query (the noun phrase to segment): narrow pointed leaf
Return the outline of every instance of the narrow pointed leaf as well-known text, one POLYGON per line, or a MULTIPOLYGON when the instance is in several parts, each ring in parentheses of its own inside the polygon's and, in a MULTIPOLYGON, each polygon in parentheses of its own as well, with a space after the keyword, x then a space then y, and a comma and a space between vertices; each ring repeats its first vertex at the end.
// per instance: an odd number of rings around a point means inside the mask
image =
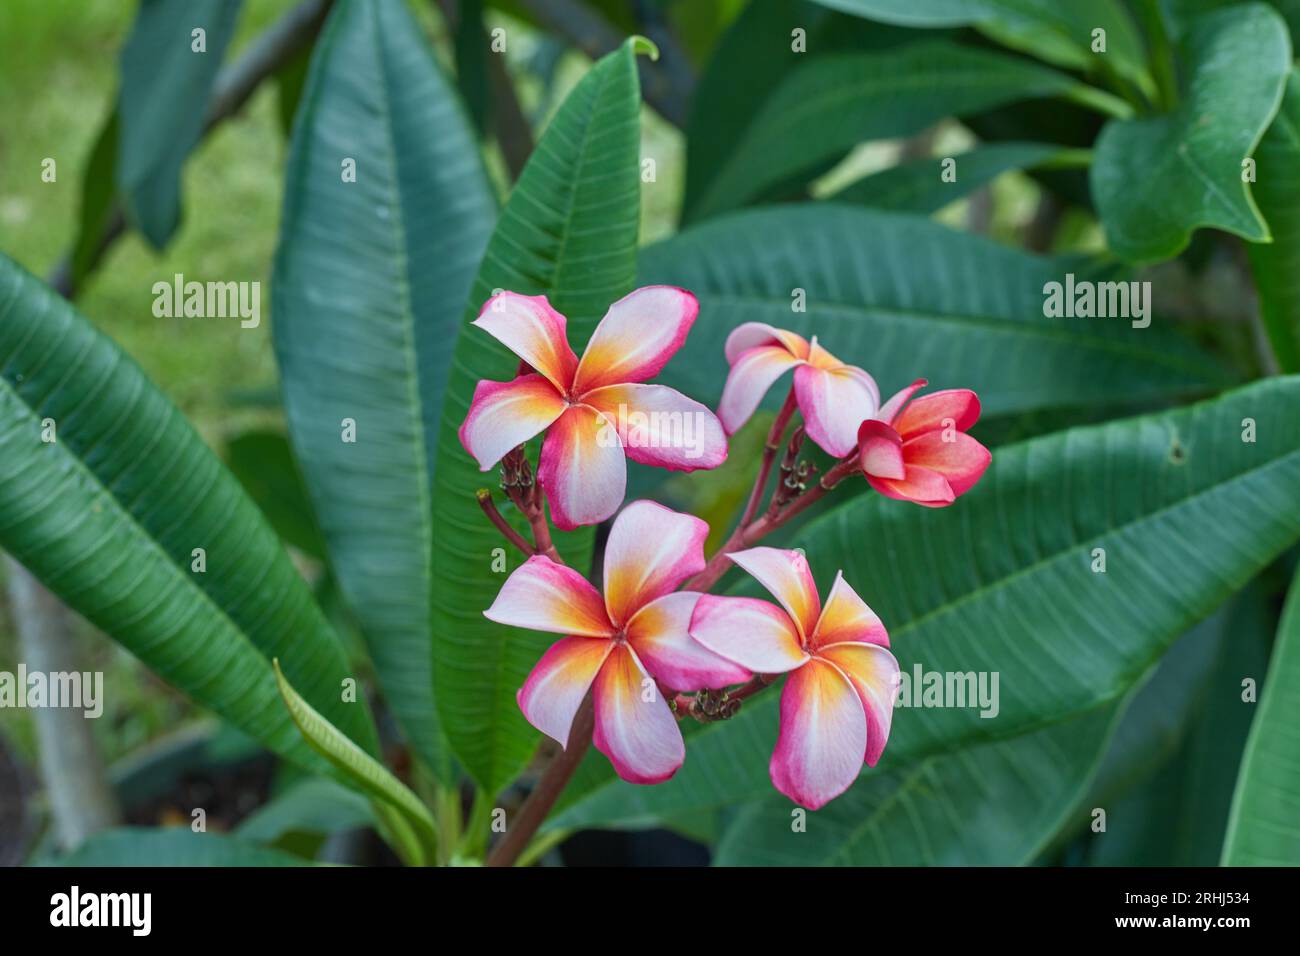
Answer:
MULTIPOLYGON (((524 169, 497 224, 471 292, 457 341, 441 420, 434 491, 434 663, 435 695, 446 732, 458 758, 484 790, 493 794, 525 764, 538 738, 520 714, 514 694, 546 646, 544 637, 493 624, 481 616, 506 578, 495 568, 509 547, 480 511, 474 492, 496 484, 495 474, 481 472, 456 435, 479 379, 511 380, 520 360, 470 322, 495 289, 548 296, 552 305, 567 317, 570 341, 579 352, 607 307, 633 288, 639 220, 639 87, 635 57, 640 41, 634 38, 595 64, 562 104, 524 169)), ((590 562, 593 532, 586 528, 556 541, 566 561, 585 572, 590 562)), ((520 557, 511 549, 508 560, 517 565, 520 557)))
POLYGON ((405 847, 415 858, 407 862, 426 862, 432 859, 437 847, 437 827, 424 804, 382 764, 360 748, 305 701, 284 677, 277 660, 274 665, 279 690, 285 705, 299 731, 314 750, 321 754, 352 786, 381 802, 375 806, 382 817, 386 807, 396 811, 416 834, 425 855, 420 857, 413 847, 405 847))
POLYGON ((285 206, 274 276, 274 335, 290 432, 341 589, 361 628, 383 688, 403 731, 425 763, 445 776, 446 756, 432 695, 432 475, 439 420, 456 328, 496 210, 469 121, 402 0, 346 0, 335 7, 317 47, 295 131, 288 167, 285 206), (355 442, 343 441, 344 420, 355 422, 355 442), (355 182, 344 167, 355 163, 355 182))
POLYGON ((953 157, 955 179, 948 181, 944 176, 946 158, 930 157, 904 162, 858 180, 827 198, 833 202, 854 204, 876 209, 923 214, 933 213, 989 184, 1005 172, 1051 165, 1053 161, 1068 155, 1064 148, 1048 144, 1007 142, 984 145, 953 157))
POLYGON ((376 734, 365 704, 341 701, 342 681, 351 675, 341 646, 270 525, 189 424, 126 354, 50 289, 0 255, 0 543, 62 599, 169 682, 278 753, 318 772, 326 768, 302 741, 280 702, 269 659, 278 655, 304 697, 366 750, 376 750, 376 734), (204 571, 195 570, 195 549, 203 549, 204 571))

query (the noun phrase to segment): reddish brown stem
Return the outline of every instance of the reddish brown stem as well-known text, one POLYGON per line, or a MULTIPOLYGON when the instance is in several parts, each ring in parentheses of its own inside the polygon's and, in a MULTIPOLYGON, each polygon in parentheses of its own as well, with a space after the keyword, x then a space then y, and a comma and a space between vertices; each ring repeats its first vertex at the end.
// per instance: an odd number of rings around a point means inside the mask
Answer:
POLYGON ((504 537, 525 555, 533 555, 534 547, 506 521, 497 508, 491 494, 488 489, 479 489, 476 494, 479 505, 492 524, 501 532, 504 537))
POLYGON ((787 426, 797 406, 796 394, 793 385, 782 407, 773 422, 768 433, 759 470, 746 507, 737 526, 745 527, 756 515, 777 454, 781 449, 781 440, 787 426))
POLYGON ((591 741, 594 727, 594 706, 589 692, 572 723, 567 747, 552 759, 523 805, 513 823, 509 824, 505 835, 487 857, 484 865, 494 867, 508 867, 513 865, 544 821, 583 757, 591 741))

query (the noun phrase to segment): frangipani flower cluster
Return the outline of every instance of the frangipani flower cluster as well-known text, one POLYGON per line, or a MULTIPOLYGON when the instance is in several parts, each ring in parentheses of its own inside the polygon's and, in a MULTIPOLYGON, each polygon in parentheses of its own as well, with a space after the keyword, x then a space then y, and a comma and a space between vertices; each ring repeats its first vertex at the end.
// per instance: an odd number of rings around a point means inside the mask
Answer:
POLYGON ((727 719, 745 699, 781 679, 780 720, 769 770, 774 787, 802 806, 817 809, 852 785, 863 765, 875 766, 887 743, 900 672, 883 623, 839 572, 822 605, 808 560, 800 551, 752 546, 855 473, 885 497, 936 507, 949 505, 975 485, 991 460, 988 451, 968 433, 979 417, 979 399, 968 389, 913 396, 926 382, 918 379, 882 404, 875 380, 863 368, 841 361, 816 340, 761 323, 744 323, 729 335, 724 352, 730 367, 717 414, 667 386, 649 384, 684 343, 700 309, 693 294, 671 286, 638 289, 610 307, 579 359, 567 340, 567 322, 544 298, 501 292, 486 304, 475 322, 522 360, 513 382, 480 382, 459 436, 484 471, 503 460, 507 494, 532 527, 533 542, 526 541, 496 509, 487 490, 479 494, 486 514, 529 557, 507 579, 485 616, 502 624, 559 635, 518 690, 519 708, 532 725, 567 748, 586 745, 574 729, 584 706, 592 710, 590 738, 624 780, 644 784, 666 781, 682 766, 686 752, 677 721, 727 719), (532 481, 523 444, 543 434, 536 480, 555 526, 565 530, 606 520, 617 513, 626 491, 626 459, 679 471, 715 467, 727 458, 727 435, 739 429, 786 370, 794 370, 790 394, 772 426, 749 503, 726 544, 705 560, 706 523, 647 500, 630 503, 612 523, 604 552, 601 590, 563 562, 550 539, 542 495, 518 485, 532 481), (734 563, 759 581, 777 601, 707 594, 734 563), (812 466, 796 462, 804 436, 839 461, 809 488, 803 483, 812 466), (796 411, 803 419, 786 446, 782 474, 765 512, 758 509, 787 426, 796 411), (651 424, 661 415, 692 418, 695 427, 667 433, 651 424))

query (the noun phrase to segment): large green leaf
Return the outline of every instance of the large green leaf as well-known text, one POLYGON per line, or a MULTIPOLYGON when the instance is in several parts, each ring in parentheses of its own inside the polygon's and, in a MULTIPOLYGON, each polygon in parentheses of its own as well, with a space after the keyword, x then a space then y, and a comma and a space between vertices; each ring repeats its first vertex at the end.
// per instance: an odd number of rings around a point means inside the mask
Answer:
POLYGON ((1122 0, 816 0, 823 5, 887 23, 920 28, 974 26, 993 39, 1056 64, 1073 68, 1102 70, 1111 69, 1149 91, 1152 84, 1146 69, 1141 37, 1122 0), (1106 53, 1093 53, 1093 30, 1105 29, 1106 53))
POLYGON ((306 859, 278 850, 259 846, 217 833, 196 833, 187 828, 154 829, 139 827, 123 827, 96 834, 68 855, 37 861, 41 865, 84 867, 285 867, 311 865, 306 859))
POLYGON ((767 796, 742 810, 719 844, 714 864, 724 866, 846 865, 851 866, 1022 865, 1031 861, 1075 810, 1100 759, 1119 708, 1114 703, 1082 718, 1001 742, 985 744, 922 760, 901 769, 862 777, 850 790, 817 812, 805 814, 803 831, 792 828, 792 804, 778 795, 767 796))
MULTIPOLYGON (((569 340, 579 351, 610 304, 633 288, 639 220, 639 84, 634 57, 644 41, 634 38, 598 62, 568 96, 530 157, 498 222, 474 284, 456 346, 441 420, 434 488, 434 667, 435 695, 446 732, 456 754, 485 791, 494 792, 509 781, 528 759, 538 737, 519 713, 514 693, 546 645, 539 636, 493 624, 481 616, 506 577, 494 571, 494 552, 507 545, 479 511, 475 490, 497 483, 494 475, 481 473, 456 436, 479 379, 510 380, 518 368, 518 358, 480 330, 468 324, 496 288, 548 296, 553 306, 568 317, 569 340)), ((557 541, 565 560, 585 571, 590 561, 593 533, 587 528, 557 541)))
POLYGON ((692 220, 701 197, 713 184, 763 106, 796 67, 813 58, 836 52, 880 50, 914 37, 909 30, 885 27, 833 12, 808 0, 752 0, 720 40, 701 76, 692 100, 686 129, 687 161, 683 216, 692 220), (795 30, 803 30, 804 52, 794 50, 795 30))
MULTIPOLYGON (((1127 692, 1174 640, 1300 537, 1300 512, 1293 505, 1300 479, 1300 376, 1262 382, 1185 409, 1059 433, 998 450, 981 483, 949 509, 925 509, 871 495, 858 496, 809 525, 799 537, 825 594, 837 569, 882 616, 903 671, 998 672, 1001 710, 993 719, 981 719, 978 708, 898 709, 880 772, 892 771, 926 756, 1027 733, 1093 710, 1127 692), (1106 573, 1092 571, 1095 548, 1105 549, 1106 573), (1254 419, 1256 442, 1243 442, 1243 419, 1254 419)), ((689 739, 686 764, 670 782, 649 789, 609 782, 561 814, 553 825, 573 827, 728 803, 768 791, 767 762, 775 739, 778 692, 750 699, 735 719, 705 727, 689 739)))
POLYGON ((984 145, 952 157, 929 157, 907 161, 855 181, 830 197, 832 202, 857 204, 877 209, 926 214, 932 213, 988 184, 1005 172, 1050 165, 1071 155, 1071 151, 1050 144, 1007 142, 984 145), (952 181, 944 180, 946 158, 954 160, 952 181))
POLYGON ((724 378, 723 344, 728 333, 743 321, 761 321, 817 337, 830 352, 873 373, 886 393, 924 375, 938 387, 974 387, 988 415, 1066 406, 1114 404, 1194 392, 1226 381, 1217 364, 1156 327, 1135 330, 1125 319, 1072 319, 1043 317, 1044 284, 1083 270, 1078 263, 1034 257, 920 218, 826 204, 808 204, 742 212, 692 229, 642 252, 639 280, 676 284, 693 290, 702 306, 686 350, 667 366, 661 380, 706 403, 718 399, 724 378), (804 290, 806 311, 793 311, 795 290, 804 290))
POLYGON ((203 132, 210 91, 238 18, 242 0, 141 0, 135 23, 121 53, 120 126, 116 170, 117 189, 123 196, 128 219, 155 248, 163 248, 180 222, 180 179, 182 165, 203 132), (202 53, 194 48, 200 44, 194 32, 203 30, 202 53))
POLYGON ((261 843, 285 842, 298 834, 328 835, 366 827, 377 826, 378 822, 371 804, 365 796, 330 779, 317 777, 301 780, 241 821, 234 831, 235 835, 246 841, 261 843))
POLYGON ((285 206, 274 276, 274 335, 288 424, 340 586, 358 621, 386 695, 406 736, 429 766, 446 775, 446 759, 432 694, 433 511, 432 476, 438 425, 456 328, 494 217, 495 205, 469 121, 402 0, 346 0, 334 9, 317 48, 295 130, 287 175, 285 206), (343 441, 343 420, 355 421, 355 442, 343 441), (355 161, 355 182, 345 181, 343 161, 355 161))
POLYGON ((1054 96, 1085 96, 1088 88, 1071 77, 1019 58, 942 41, 923 41, 880 52, 839 53, 807 59, 773 92, 736 144, 692 209, 699 218, 742 206, 766 190, 839 155, 862 140, 913 135, 944 117, 977 112, 1013 101, 1054 96))
POLYGON ((269 524, 193 429, 126 354, 47 287, 5 257, 0 257, 0 543, 69 605, 123 645, 165 679, 275 751, 319 772, 325 768, 301 739, 280 702, 269 660, 277 655, 302 695, 364 748, 376 750, 375 732, 365 704, 342 701, 342 680, 350 676, 342 649, 269 524), (194 572, 194 548, 205 550, 206 571, 194 572))
POLYGON ((1140 263, 1176 256, 1186 246, 1195 228, 1215 227, 1256 242, 1269 240, 1269 231, 1243 178, 1243 161, 1250 156, 1276 114, 1291 65, 1291 49, 1286 24, 1276 12, 1261 3, 1249 3, 1196 17, 1185 41, 1185 79, 1182 103, 1173 113, 1141 119, 1111 121, 1098 139, 1091 175, 1092 192, 1111 248, 1121 257, 1140 263))
POLYGON ((1232 803, 1222 857, 1224 865, 1300 865, 1300 749, 1297 745, 1297 730, 1300 726, 1300 572, 1291 588, 1247 742, 1232 803))
POLYGON ((1300 72, 1293 69, 1288 79, 1282 106, 1256 151, 1257 177, 1252 192, 1271 230, 1274 242, 1249 244, 1247 249, 1258 294, 1263 322, 1279 366, 1285 372, 1300 372, 1300 72))

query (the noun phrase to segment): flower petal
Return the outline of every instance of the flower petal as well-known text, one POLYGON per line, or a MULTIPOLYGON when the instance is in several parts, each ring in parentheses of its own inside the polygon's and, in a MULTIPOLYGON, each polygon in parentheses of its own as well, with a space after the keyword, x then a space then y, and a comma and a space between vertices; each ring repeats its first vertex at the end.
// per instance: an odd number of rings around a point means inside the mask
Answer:
POLYGON ((798 627, 802 642, 815 631, 821 609, 817 589, 806 558, 800 551, 758 547, 747 550, 729 553, 728 557, 758 580, 781 603, 798 627))
POLYGON ((799 635, 788 614, 766 601, 753 598, 704 595, 697 602, 689 626, 689 635, 708 649, 753 672, 769 674, 786 672, 798 667, 809 658, 801 647, 799 635))
POLYGON ((656 679, 676 691, 689 691, 703 688, 718 689, 747 681, 752 675, 750 671, 710 650, 689 636, 688 631, 694 609, 701 595, 694 592, 678 592, 665 595, 641 608, 628 623, 626 630, 628 640, 645 667, 656 679))
POLYGON ((796 359, 807 359, 810 352, 810 343, 797 333, 783 330, 761 322, 748 322, 736 327, 728 336, 724 349, 727 362, 733 365, 743 353, 755 347, 777 345, 785 349, 796 359))
POLYGON ((825 369, 803 364, 795 371, 794 382, 799 408, 803 416, 809 439, 834 457, 842 457, 851 452, 857 443, 859 427, 863 421, 874 417, 878 411, 879 393, 874 381, 864 370, 849 365, 834 369, 825 369))
POLYGON ((489 470, 510 450, 540 433, 562 414, 566 406, 562 397, 545 377, 539 374, 527 374, 507 383, 484 380, 478 383, 467 415, 458 433, 461 443, 478 462, 483 471, 489 470))
POLYGON ((868 766, 876 766, 887 742, 900 681, 899 665, 892 654, 882 646, 854 642, 824 646, 818 650, 818 656, 836 665, 850 681, 860 698, 867 719, 867 741, 864 759, 868 766))
POLYGON ((819 620, 810 644, 814 648, 841 642, 863 642, 889 647, 888 634, 881 620, 844 579, 841 571, 837 576, 819 620))
POLYGON ((780 701, 780 730, 769 768, 771 780, 777 789, 799 805, 815 811, 846 790, 855 780, 861 769, 868 741, 867 724, 862 703, 850 680, 835 666, 817 658, 813 658, 787 678, 780 701))
POLYGON ((619 776, 628 782, 646 784, 658 783, 670 778, 684 761, 684 744, 675 718, 662 694, 629 647, 618 643, 614 648, 596 678, 593 689, 595 712, 594 745, 610 759, 619 776))
POLYGON ((760 346, 744 352, 732 363, 718 408, 718 416, 728 434, 734 434, 752 415, 771 385, 788 369, 801 364, 801 360, 795 358, 783 346, 760 346))
POLYGON ((954 496, 961 496, 978 481, 991 462, 991 454, 982 444, 972 437, 962 432, 953 432, 948 436, 951 440, 945 441, 943 430, 925 432, 903 444, 903 452, 908 464, 925 468, 943 475, 950 487, 954 496))
POLYGON ((580 637, 568 637, 556 642, 546 652, 517 692, 517 701, 526 719, 536 728, 566 747, 573 719, 592 683, 615 644, 611 640, 580 637))
POLYGON ((646 384, 618 384, 585 393, 583 401, 603 414, 614 425, 627 457, 639 463, 681 471, 715 468, 726 459, 728 447, 726 437, 718 418, 703 405, 666 386, 646 384))
POLYGON ((660 285, 639 288, 613 304, 595 329, 580 361, 574 383, 575 394, 581 395, 592 389, 614 384, 645 381, 655 376, 683 344, 698 313, 698 302, 692 293, 676 287, 660 285))
POLYGON ((927 468, 906 464, 904 478, 900 480, 878 478, 869 474, 865 475, 868 482, 877 492, 891 498, 910 501, 930 507, 941 507, 952 504, 956 497, 947 480, 937 472, 927 468))
POLYGON ((869 420, 862 423, 858 431, 859 464, 865 474, 900 480, 905 477, 905 461, 902 450, 902 439, 891 426, 880 420, 869 420))
POLYGON ((612 621, 620 625, 625 624, 642 607, 659 597, 675 590, 680 583, 705 568, 703 546, 708 534, 708 524, 694 516, 677 512, 651 501, 639 500, 627 505, 614 521, 605 547, 604 564, 605 605, 612 621))
POLYGON ((547 431, 539 460, 538 480, 545 491, 555 526, 561 530, 571 530, 577 526, 598 523, 613 515, 623 501, 626 483, 626 460, 614 426, 594 409, 583 405, 575 405, 568 408, 547 431))
POLYGON ((577 357, 567 342, 566 318, 552 308, 545 296, 525 296, 506 291, 493 296, 486 302, 473 324, 485 330, 545 377, 563 393, 570 389, 578 364, 577 357))
POLYGON ((980 414, 980 405, 977 395, 969 389, 952 389, 932 393, 916 399, 906 406, 893 423, 895 428, 905 441, 924 432, 940 430, 945 427, 945 420, 950 420, 956 431, 965 432, 976 423, 980 414))
POLYGON ((918 378, 909 385, 900 390, 888 399, 881 408, 877 416, 879 420, 892 424, 902 408, 915 392, 928 384, 927 380, 918 378))
POLYGON ((483 612, 488 619, 503 624, 539 631, 603 638, 612 636, 615 630, 608 619, 603 600, 598 591, 577 572, 544 556, 534 555, 512 573, 500 590, 491 607, 483 612))

